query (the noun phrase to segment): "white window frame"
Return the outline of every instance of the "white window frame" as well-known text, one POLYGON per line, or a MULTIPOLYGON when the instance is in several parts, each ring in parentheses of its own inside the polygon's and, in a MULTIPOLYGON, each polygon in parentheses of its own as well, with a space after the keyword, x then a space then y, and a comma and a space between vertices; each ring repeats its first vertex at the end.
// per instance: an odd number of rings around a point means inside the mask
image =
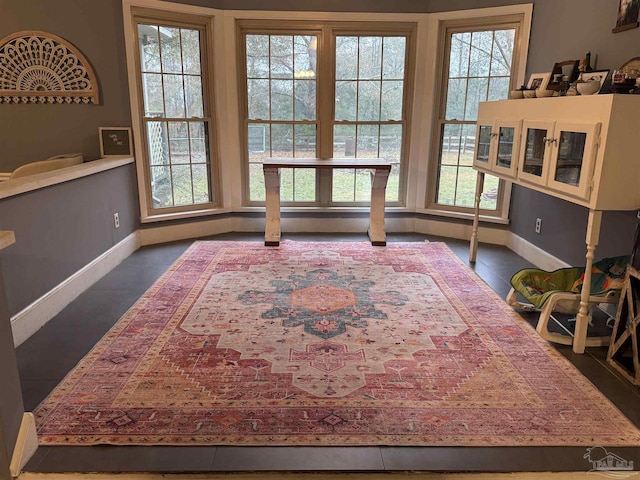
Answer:
MULTIPOLYGON (((409 98, 409 117, 406 122, 410 127, 406 134, 405 194, 406 204, 402 206, 386 206, 388 212, 471 219, 471 214, 427 208, 426 203, 429 175, 427 162, 432 146, 432 137, 424 133, 432 131, 434 106, 436 99, 436 80, 434 74, 437 68, 439 28, 442 21, 463 20, 520 14, 524 16, 520 57, 517 72, 517 84, 524 82, 533 4, 526 4, 426 14, 384 13, 317 12, 225 10, 181 4, 159 0, 123 0, 123 17, 132 119, 141 118, 135 61, 135 54, 138 47, 137 35, 132 21, 131 10, 135 7, 144 7, 170 13, 177 12, 210 17, 213 34, 209 47, 213 59, 211 64, 214 73, 212 90, 216 100, 212 116, 218 140, 219 204, 214 208, 150 216, 145 196, 144 171, 142 162, 138 161, 144 153, 139 122, 134 121, 132 125, 140 196, 141 223, 194 217, 247 212, 264 213, 264 206, 247 206, 243 204, 243 168, 240 129, 242 124, 239 106, 238 78, 239 74, 236 21, 240 19, 280 21, 288 20, 312 22, 316 20, 339 22, 400 22, 417 24, 417 29, 413 79, 413 98, 409 98)), ((349 206, 337 207, 283 207, 281 211, 361 212, 368 211, 368 207, 349 206)), ((402 231, 420 231, 423 220, 418 217, 387 221, 391 230, 396 223, 402 231)), ((231 229, 230 219, 221 218, 221 232, 231 229)), ((482 221, 508 223, 506 219, 480 217, 482 221)), ((243 220, 246 228, 254 224, 258 225, 263 221, 258 218, 254 221, 243 220)))
MULTIPOLYGON (((520 25, 514 48, 512 85, 524 84, 533 7, 532 3, 505 7, 500 7, 436 14, 429 20, 429 58, 427 63, 432 72, 441 72, 431 79, 431 85, 423 114, 429 119, 422 132, 428 132, 429 140, 423 154, 427 159, 426 172, 417 179, 423 183, 417 188, 424 207, 415 209, 417 212, 444 217, 473 219, 473 208, 466 208, 443 205, 436 203, 438 156, 440 138, 438 118, 440 105, 446 97, 445 86, 445 75, 448 68, 445 64, 447 51, 447 28, 482 30, 484 26, 489 29, 504 23, 519 21, 520 25)), ((482 210, 480 216, 480 220, 489 223, 508 224, 512 183, 500 180, 502 198, 498 201, 499 209, 495 212, 482 210)))
POLYGON ((179 218, 206 215, 220 211, 220 185, 218 159, 218 152, 216 110, 213 73, 215 69, 214 62, 214 21, 217 11, 210 9, 178 5, 168 5, 164 2, 141 0, 123 0, 123 17, 132 120, 141 221, 142 223, 179 218), (203 53, 203 101, 209 106, 204 116, 209 124, 209 174, 211 178, 210 186, 211 202, 162 208, 153 207, 150 179, 150 166, 148 156, 144 116, 144 105, 141 81, 137 27, 137 17, 142 17, 151 21, 165 22, 179 26, 188 27, 191 22, 206 31, 200 47, 203 53))
MULTIPOLYGON (((247 146, 248 140, 245 133, 246 124, 250 122, 247 113, 245 56, 246 52, 244 45, 245 34, 265 35, 318 34, 318 74, 316 86, 316 119, 305 123, 313 123, 317 124, 317 153, 319 158, 331 158, 333 153, 333 130, 336 125, 346 124, 353 125, 374 124, 378 125, 395 124, 403 126, 398 193, 398 200, 388 201, 387 205, 403 207, 406 203, 406 183, 409 160, 409 134, 411 127, 412 98, 414 81, 417 28, 416 22, 399 21, 390 22, 384 20, 378 15, 376 20, 354 22, 329 20, 310 22, 306 20, 293 20, 270 22, 265 19, 260 22, 238 19, 237 26, 237 39, 239 75, 238 89, 241 120, 240 134, 243 163, 243 205, 248 207, 264 205, 264 201, 251 201, 249 197, 249 162, 247 146), (335 37, 340 36, 397 36, 406 37, 406 57, 403 97, 403 118, 395 122, 382 120, 376 121, 348 121, 335 120, 335 37)), ((317 170, 316 179, 317 201, 296 202, 281 202, 290 207, 335 208, 360 208, 368 206, 368 202, 356 201, 333 201, 331 197, 330 172, 317 170)))

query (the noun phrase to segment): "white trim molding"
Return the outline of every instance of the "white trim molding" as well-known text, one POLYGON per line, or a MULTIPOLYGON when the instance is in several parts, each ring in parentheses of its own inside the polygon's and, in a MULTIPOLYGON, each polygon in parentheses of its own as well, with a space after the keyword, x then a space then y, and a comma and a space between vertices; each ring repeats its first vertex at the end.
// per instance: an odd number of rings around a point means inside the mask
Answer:
POLYGON ((11 323, 15 347, 20 345, 82 293, 140 247, 140 243, 138 231, 136 231, 99 256, 11 318, 11 323))
POLYGON ((507 243, 506 241, 505 246, 537 267, 547 271, 551 271, 572 266, 521 237, 511 232, 508 232, 507 243))
POLYGON ((10 463, 10 469, 11 475, 15 478, 19 476, 22 469, 37 450, 38 446, 38 441, 34 415, 30 412, 25 412, 23 416, 10 463))

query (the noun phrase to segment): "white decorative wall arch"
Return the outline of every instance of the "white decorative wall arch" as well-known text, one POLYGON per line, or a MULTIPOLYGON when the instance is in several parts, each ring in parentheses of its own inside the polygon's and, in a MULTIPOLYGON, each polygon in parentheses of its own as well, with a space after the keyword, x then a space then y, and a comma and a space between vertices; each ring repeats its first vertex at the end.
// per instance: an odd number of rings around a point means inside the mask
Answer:
POLYGON ((99 92, 96 75, 85 56, 75 47, 67 41, 53 34, 40 31, 19 31, 0 40, 0 103, 99 103, 99 92))

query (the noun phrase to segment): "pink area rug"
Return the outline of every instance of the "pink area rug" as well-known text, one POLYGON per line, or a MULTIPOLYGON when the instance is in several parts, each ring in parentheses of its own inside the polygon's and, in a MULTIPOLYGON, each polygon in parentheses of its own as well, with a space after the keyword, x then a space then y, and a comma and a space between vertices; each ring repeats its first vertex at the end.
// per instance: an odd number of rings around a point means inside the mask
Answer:
POLYGON ((374 248, 365 243, 284 243, 279 247, 265 247, 255 242, 196 242, 145 294, 35 411, 40 442, 46 445, 132 444, 211 445, 448 445, 464 446, 525 445, 639 445, 640 432, 596 389, 497 296, 442 243, 403 243, 374 248))

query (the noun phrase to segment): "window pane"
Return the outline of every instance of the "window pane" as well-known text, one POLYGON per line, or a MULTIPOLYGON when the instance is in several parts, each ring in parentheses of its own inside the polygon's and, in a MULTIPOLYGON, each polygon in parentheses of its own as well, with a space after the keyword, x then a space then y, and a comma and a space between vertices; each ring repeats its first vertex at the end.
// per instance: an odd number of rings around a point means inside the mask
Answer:
POLYGON ((170 207, 174 205, 173 200, 171 180, 171 170, 169 166, 151 166, 151 189, 153 205, 155 208, 170 207))
POLYGON ((475 146, 475 142, 476 124, 471 125, 462 125, 461 134, 460 147, 459 164, 465 166, 471 166, 473 163, 473 158, 475 146))
POLYGON ((403 81, 382 81, 382 91, 381 120, 402 120, 403 104, 403 81))
POLYGON ((489 84, 489 91, 487 100, 491 101, 507 99, 508 97, 510 80, 509 77, 495 77, 490 79, 489 84))
POLYGON ((172 175, 174 198, 174 202, 176 206, 194 204, 193 196, 191 170, 190 166, 186 165, 177 165, 172 167, 172 175))
POLYGON ((270 70, 272 78, 283 78, 292 79, 294 70, 293 67, 293 36, 284 36, 272 35, 270 38, 270 44, 271 48, 270 55, 270 70))
POLYGON ((448 83, 446 110, 445 118, 448 120, 462 120, 464 117, 467 81, 466 79, 450 79, 448 83))
POLYGON ((295 169, 294 172, 295 187, 294 196, 295 201, 314 202, 316 199, 315 191, 316 187, 315 183, 316 173, 315 169, 302 168, 300 169, 295 169))
POLYGON ((297 80, 294 82, 295 94, 295 101, 294 106, 295 116, 295 120, 315 120, 316 116, 316 84, 315 80, 297 80))
POLYGON ((485 177, 483 189, 483 193, 481 196, 480 208, 485 209, 494 210, 497 208, 497 204, 499 189, 499 178, 494 176, 486 174, 485 177))
POLYGON ((207 130, 205 122, 189 122, 191 163, 203 163, 208 162, 208 143, 206 135, 207 130))
POLYGON ((438 184, 437 201, 438 203, 448 205, 455 205, 455 197, 457 178, 458 168, 454 166, 441 166, 438 184))
POLYGON ((163 96, 162 85, 162 76, 159 74, 142 74, 143 82, 143 94, 145 106, 145 116, 149 117, 156 116, 164 116, 163 96))
POLYGON ((354 169, 333 169, 332 196, 332 201, 337 202, 353 202, 355 199, 355 186, 356 178, 354 169))
POLYGON ((269 80, 247 80, 248 92, 247 96, 248 102, 248 114, 250 119, 262 119, 266 120, 270 118, 269 111, 270 97, 269 80))
POLYGON ((171 165, 190 163, 189 150, 189 140, 186 122, 169 122, 169 137, 170 155, 171 165))
POLYGON ((250 190, 249 197, 251 201, 265 201, 266 196, 265 191, 263 168, 261 164, 249 164, 249 188, 250 190))
POLYGON ((272 131, 272 146, 271 157, 284 157, 286 158, 293 157, 293 124, 274 124, 271 129, 272 131))
POLYGON ((302 158, 316 158, 316 125, 294 125, 295 141, 295 157, 302 158))
POLYGON ((295 78, 315 78, 317 69, 317 36, 304 36, 296 35, 294 38, 294 74, 295 78))
POLYGON ((355 125, 334 125, 334 137, 333 156, 336 158, 350 158, 355 157, 355 149, 356 127, 355 125))
POLYGON ((401 158, 402 138, 402 125, 380 125, 380 138, 379 142, 380 152, 379 154, 381 158, 393 162, 400 162, 401 158))
POLYGON ((360 37, 359 50, 358 79, 381 79, 382 57, 382 37, 360 37))
POLYGON ((490 71, 492 45, 493 37, 493 31, 485 31, 483 32, 473 32, 472 37, 472 41, 470 57, 470 63, 469 76, 473 77, 488 76, 490 71))
POLYGON ((356 173, 355 201, 370 201, 371 195, 371 186, 374 172, 370 169, 357 169, 355 175, 356 173))
POLYGON ((397 163, 391 165, 391 170, 390 174, 388 178, 386 191, 385 198, 386 201, 396 201, 396 202, 400 200, 400 191, 399 187, 400 183, 400 165, 397 163))
POLYGON ((378 158, 379 125, 357 125, 357 158, 378 158))
POLYGON ((467 77, 469 70, 469 54, 470 50, 471 32, 452 34, 451 45, 451 49, 449 63, 449 78, 467 77))
POLYGON ((193 175, 193 183, 194 203, 206 203, 211 201, 209 193, 209 184, 208 165, 202 164, 204 165, 193 165, 192 169, 193 175))
POLYGON ((383 79, 393 80, 391 79, 402 80, 404 77, 406 39, 405 37, 385 37, 383 43, 383 64, 382 73, 383 79))
POLYGON ((270 155, 270 126, 263 124, 248 124, 248 144, 249 162, 261 162, 270 155))
POLYGON ((141 68, 142 72, 160 72, 160 53, 158 37, 158 27, 151 25, 138 25, 138 33, 140 52, 141 68))
POLYGON ((473 208, 475 204, 475 195, 477 172, 470 167, 460 167, 458 173, 458 178, 456 194, 456 205, 459 206, 473 208))
POLYGON ((293 80, 272 80, 271 85, 271 120, 293 120, 293 80))
POLYGON ((280 197, 281 201, 286 202, 292 202, 294 198, 293 196, 294 186, 294 177, 293 175, 294 169, 288 168, 280 168, 280 197))
POLYGON ((182 43, 182 53, 183 69, 184 73, 199 75, 201 72, 200 57, 200 38, 198 30, 181 29, 182 43))
POLYGON ((495 31, 491 69, 491 76, 509 76, 511 72, 511 68, 513 56, 513 52, 515 37, 515 30, 512 29, 508 30, 501 30, 495 31))
POLYGON ((178 28, 160 27, 161 50, 162 58, 162 71, 165 73, 182 73, 182 57, 180 37, 180 29, 178 28))
POLYGON ((151 165, 165 165, 169 164, 169 149, 166 122, 147 122, 147 140, 149 148, 149 161, 151 165))
POLYGON ((189 117, 204 117, 204 106, 203 102, 201 78, 198 76, 185 76, 186 104, 187 109, 186 116, 189 117))
POLYGON ((378 121, 380 118, 380 108, 381 82, 375 81, 362 81, 358 83, 358 112, 357 119, 360 121, 378 121))
POLYGON ((353 61, 358 57, 358 37, 352 37, 338 36, 336 39, 336 80, 352 80, 357 78, 357 62, 353 61))
POLYGON ((269 78, 269 35, 246 35, 246 54, 247 76, 249 78, 269 78))
POLYGON ((357 82, 353 81, 347 82, 337 82, 336 85, 335 112, 335 119, 339 121, 342 120, 352 121, 356 120, 357 104, 357 93, 356 95, 357 82))
POLYGON ((183 77, 180 75, 163 75, 164 85, 164 89, 165 113, 167 117, 185 117, 183 77))
POLYGON ((477 120, 478 108, 479 102, 487 101, 488 87, 488 78, 471 78, 469 79, 464 120, 474 121, 477 120))
POLYGON ((441 138, 441 165, 458 165, 462 132, 462 125, 454 125, 448 124, 443 126, 443 134, 441 138))

